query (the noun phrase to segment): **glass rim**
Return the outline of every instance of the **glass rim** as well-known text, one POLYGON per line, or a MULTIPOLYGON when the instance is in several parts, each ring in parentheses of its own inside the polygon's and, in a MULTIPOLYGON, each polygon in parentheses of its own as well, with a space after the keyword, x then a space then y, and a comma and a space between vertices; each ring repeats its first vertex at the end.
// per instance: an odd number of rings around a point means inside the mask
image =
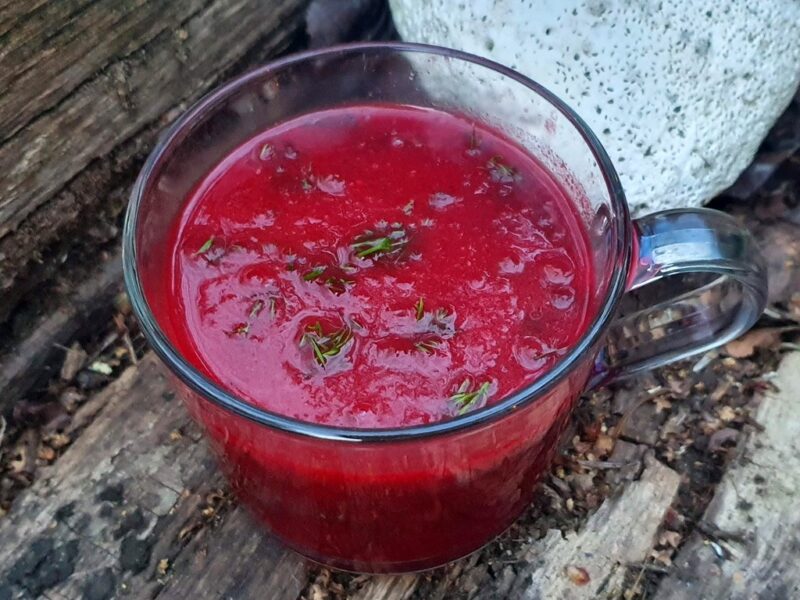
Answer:
POLYGON ((537 82, 492 60, 450 48, 407 42, 359 42, 305 51, 285 56, 258 67, 219 86, 193 104, 161 135, 145 162, 133 187, 124 222, 122 255, 124 280, 133 311, 147 340, 157 355, 176 376, 193 391, 222 408, 257 423, 292 434, 319 439, 350 442, 390 442, 441 435, 485 425, 537 401, 572 372, 587 351, 601 339, 625 290, 631 249, 630 215, 623 190, 610 158, 598 139, 581 117, 556 95, 537 82), (616 247, 612 249, 612 260, 616 266, 611 274, 607 292, 594 318, 581 337, 555 365, 534 382, 517 390, 496 403, 451 419, 407 427, 361 429, 314 423, 297 419, 266 410, 240 398, 203 375, 175 348, 159 325, 146 300, 136 264, 136 233, 139 210, 150 179, 173 144, 182 142, 183 132, 220 101, 251 81, 262 79, 289 66, 323 57, 365 52, 421 53, 470 62, 516 81, 543 98, 563 115, 579 133, 598 164, 606 185, 615 217, 611 222, 616 234, 616 247))

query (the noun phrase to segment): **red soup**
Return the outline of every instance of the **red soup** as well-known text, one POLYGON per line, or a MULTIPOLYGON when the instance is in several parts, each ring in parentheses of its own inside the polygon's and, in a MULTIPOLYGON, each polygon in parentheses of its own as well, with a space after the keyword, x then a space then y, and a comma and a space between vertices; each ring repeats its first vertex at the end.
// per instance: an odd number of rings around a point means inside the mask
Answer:
MULTIPOLYGON (((158 318, 179 350, 208 377, 255 406, 302 421, 349 428, 397 428, 443 421, 497 402, 541 376, 580 338, 592 316, 588 286, 594 281, 586 233, 572 202, 540 163, 497 131, 459 116, 433 110, 393 105, 364 105, 333 109, 298 117, 266 131, 230 153, 195 189, 175 224, 166 272, 170 301, 155 304, 158 318)), ((268 434, 253 424, 230 427, 222 410, 194 401, 194 410, 224 454, 226 467, 238 492, 275 533, 307 555, 353 569, 396 570, 425 567, 470 551, 509 524, 530 494, 586 373, 566 382, 505 428, 469 433, 431 441, 424 450, 399 442, 343 452, 284 434, 268 434), (460 453, 443 471, 440 453, 460 453)))

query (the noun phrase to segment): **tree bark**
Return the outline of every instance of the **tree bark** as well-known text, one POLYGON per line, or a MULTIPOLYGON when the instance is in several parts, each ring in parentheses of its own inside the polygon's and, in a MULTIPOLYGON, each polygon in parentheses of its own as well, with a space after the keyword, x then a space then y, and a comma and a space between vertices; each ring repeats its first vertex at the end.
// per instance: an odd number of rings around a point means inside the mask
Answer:
POLYGON ((0 323, 34 287, 54 276, 54 267, 78 253, 85 258, 117 240, 119 219, 131 184, 157 133, 188 105, 219 82, 248 65, 287 49, 301 31, 306 0, 63 0, 59 2, 13 2, 0 10, 0 174, 0 309, 0 323))

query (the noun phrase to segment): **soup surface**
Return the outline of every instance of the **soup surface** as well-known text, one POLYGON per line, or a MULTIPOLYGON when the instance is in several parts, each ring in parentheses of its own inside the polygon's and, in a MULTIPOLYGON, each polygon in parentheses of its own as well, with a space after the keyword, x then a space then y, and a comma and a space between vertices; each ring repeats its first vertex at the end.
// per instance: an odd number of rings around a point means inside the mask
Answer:
POLYGON ((159 320, 168 320, 174 343, 203 373, 247 401, 274 412, 310 422, 360 428, 384 428, 423 424, 453 417, 496 402, 545 373, 579 338, 591 319, 589 286, 593 280, 586 233, 572 202, 540 162, 492 128, 449 113, 397 105, 359 105, 308 114, 273 127, 231 152, 195 189, 173 229, 167 274, 171 299, 159 320))

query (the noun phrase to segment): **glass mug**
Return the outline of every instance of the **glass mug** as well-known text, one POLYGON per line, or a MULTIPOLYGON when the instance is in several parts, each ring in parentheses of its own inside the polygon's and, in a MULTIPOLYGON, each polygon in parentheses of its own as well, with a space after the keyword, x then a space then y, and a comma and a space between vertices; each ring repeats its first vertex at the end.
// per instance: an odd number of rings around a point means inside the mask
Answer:
POLYGON ((538 478, 546 471, 577 399, 588 387, 710 349, 736 337, 754 323, 765 306, 767 285, 763 262, 751 237, 726 214, 706 209, 665 211, 632 221, 615 170, 599 142, 580 117, 548 90, 514 71, 484 59, 448 49, 403 43, 364 43, 287 56, 232 81, 201 100, 165 133, 148 159, 134 187, 124 229, 124 271, 131 302, 146 337, 168 368, 191 414, 203 426, 235 492, 270 532, 299 553, 328 565, 353 571, 402 572, 431 568, 475 551, 507 528, 532 500, 538 478), (157 318, 169 301, 169 289, 161 276, 171 225, 197 181, 232 150, 267 127, 301 114, 342 104, 386 102, 436 108, 473 118, 500 130, 543 163, 576 201, 590 238, 596 280, 591 290, 595 317, 577 344, 548 372, 532 384, 483 409, 433 424, 389 429, 347 429, 299 421, 255 407, 206 378, 173 347, 168 325, 157 318), (706 274, 707 284, 622 317, 616 315, 624 292, 681 272, 706 274))

